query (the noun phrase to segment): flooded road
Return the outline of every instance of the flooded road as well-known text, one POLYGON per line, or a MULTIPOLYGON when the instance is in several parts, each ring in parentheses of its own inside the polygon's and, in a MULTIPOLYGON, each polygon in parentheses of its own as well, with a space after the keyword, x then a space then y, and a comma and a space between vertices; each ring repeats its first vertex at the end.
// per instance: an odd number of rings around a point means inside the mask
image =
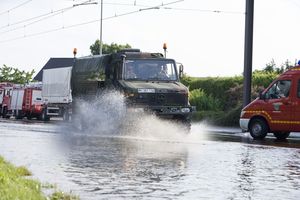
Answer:
POLYGON ((43 123, 35 122, 21 122, 0 119, 0 154, 15 165, 23 165, 27 167, 33 172, 34 176, 42 182, 55 183, 60 189, 78 194, 83 199, 295 199, 299 199, 300 193, 300 134, 296 135, 283 142, 279 142, 270 136, 263 142, 253 141, 246 133, 233 133, 220 130, 212 132, 205 126, 201 124, 193 124, 191 134, 181 133, 179 129, 173 129, 169 123, 165 129, 156 123, 152 124, 146 123, 143 131, 122 131, 109 134, 100 131, 82 132, 73 130, 69 125, 58 122, 43 123))

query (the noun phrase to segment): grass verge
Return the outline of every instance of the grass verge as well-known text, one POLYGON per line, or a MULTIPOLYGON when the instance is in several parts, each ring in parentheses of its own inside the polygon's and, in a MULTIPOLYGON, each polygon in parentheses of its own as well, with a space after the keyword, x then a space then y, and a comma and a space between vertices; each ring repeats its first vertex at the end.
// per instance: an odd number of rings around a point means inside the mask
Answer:
POLYGON ((7 162, 0 155, 0 200, 10 200, 14 199, 23 200, 49 200, 47 199, 54 200, 79 200, 79 197, 70 194, 66 194, 60 191, 54 191, 54 193, 47 197, 43 194, 42 189, 43 187, 41 183, 35 180, 30 179, 25 176, 32 176, 31 172, 24 167, 16 167, 11 164, 7 162))

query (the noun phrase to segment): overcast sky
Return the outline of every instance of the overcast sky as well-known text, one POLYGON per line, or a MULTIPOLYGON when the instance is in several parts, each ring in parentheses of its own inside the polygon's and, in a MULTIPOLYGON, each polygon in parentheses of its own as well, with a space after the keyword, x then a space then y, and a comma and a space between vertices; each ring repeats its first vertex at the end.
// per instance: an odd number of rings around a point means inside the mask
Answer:
MULTIPOLYGON (((239 75, 243 73, 245 16, 245 0, 134 0, 104 0, 103 11, 103 43, 109 43, 128 44, 143 51, 154 52, 163 52, 163 43, 167 43, 168 47, 167 57, 172 58, 184 64, 185 72, 192 76, 226 76, 239 75), (146 9, 155 6, 160 6, 159 9, 146 9), (131 14, 119 16, 131 12, 131 14)), ((24 70, 35 69, 37 73, 50 57, 73 57, 72 51, 75 46, 78 50, 78 56, 85 56, 90 54, 90 45, 99 38, 100 28, 100 7, 99 0, 97 5, 72 6, 87 1, 85 0, 0 0, 0 65, 4 64, 24 70), (57 11, 69 7, 73 7, 62 12, 57 11), (78 25, 86 22, 92 22, 84 25, 78 25)), ((261 69, 273 59, 279 65, 288 59, 293 63, 300 58, 299 46, 300 20, 300 0, 255 0, 254 23, 253 69, 261 69)))

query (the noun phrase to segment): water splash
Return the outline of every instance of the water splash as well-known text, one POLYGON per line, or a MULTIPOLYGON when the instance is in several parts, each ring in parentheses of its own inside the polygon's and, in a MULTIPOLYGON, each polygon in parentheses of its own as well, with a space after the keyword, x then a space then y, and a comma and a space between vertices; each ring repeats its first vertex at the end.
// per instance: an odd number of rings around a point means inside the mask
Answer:
POLYGON ((86 101, 81 99, 77 99, 77 107, 74 109, 78 109, 71 123, 82 132, 86 134, 112 134, 117 132, 123 121, 126 109, 124 97, 119 92, 115 91, 105 92, 101 95, 94 99, 90 101, 86 101))
POLYGON ((185 126, 175 121, 162 119, 153 114, 139 110, 128 108, 126 107, 125 98, 120 92, 114 91, 109 91, 92 101, 86 101, 80 100, 77 117, 73 120, 73 124, 79 128, 81 133, 88 135, 94 135, 129 138, 139 140, 163 141, 166 142, 194 142, 203 138, 204 126, 206 125, 197 126, 197 131, 193 126, 189 132, 185 126), (198 134, 200 130, 202 134, 198 134))

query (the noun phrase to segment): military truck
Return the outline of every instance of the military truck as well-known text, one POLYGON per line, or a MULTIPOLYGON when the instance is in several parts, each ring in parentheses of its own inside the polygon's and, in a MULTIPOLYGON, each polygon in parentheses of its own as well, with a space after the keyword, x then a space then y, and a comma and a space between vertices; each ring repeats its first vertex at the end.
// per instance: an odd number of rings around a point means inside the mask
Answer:
POLYGON ((122 92, 126 98, 126 102, 128 107, 143 109, 148 112, 154 113, 160 117, 177 120, 182 122, 190 127, 191 115, 194 109, 189 103, 188 98, 188 88, 179 82, 183 72, 183 66, 176 63, 175 60, 166 58, 161 53, 148 53, 142 52, 138 49, 125 49, 116 53, 98 56, 92 56, 76 58, 72 71, 72 76, 71 80, 73 101, 76 105, 76 98, 91 99, 100 94, 101 96, 101 91, 114 89, 122 92))

